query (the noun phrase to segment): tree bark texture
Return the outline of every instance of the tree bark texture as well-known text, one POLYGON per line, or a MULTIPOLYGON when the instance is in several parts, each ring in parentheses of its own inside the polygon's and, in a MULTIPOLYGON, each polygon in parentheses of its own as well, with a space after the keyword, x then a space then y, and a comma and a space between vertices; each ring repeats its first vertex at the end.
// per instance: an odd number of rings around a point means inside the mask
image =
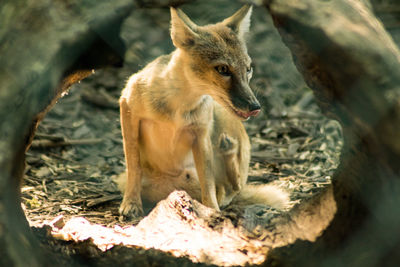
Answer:
POLYGON ((330 225, 314 243, 298 241, 293 246, 277 249, 270 254, 268 263, 286 266, 318 265, 363 266, 375 266, 382 263, 396 262, 399 258, 386 256, 397 249, 400 243, 400 214, 397 207, 400 203, 400 183, 399 179, 400 157, 400 54, 398 48, 380 22, 376 18, 365 1, 347 0, 327 1, 267 0, 266 5, 283 40, 291 52, 296 66, 313 92, 321 109, 326 115, 339 121, 342 125, 345 142, 341 157, 341 162, 333 178, 333 193, 337 207, 337 211, 330 225))
POLYGON ((52 260, 41 252, 29 229, 20 204, 20 183, 24 170, 25 152, 31 141, 38 122, 70 85, 88 76, 94 68, 109 65, 121 65, 125 48, 119 36, 120 24, 132 8, 133 1, 120 0, 111 2, 107 1, 50 1, 46 0, 28 1, 12 0, 14 1, 2 1, 0 5, 0 55, 0 212, 0 266, 43 266, 51 264, 52 260))

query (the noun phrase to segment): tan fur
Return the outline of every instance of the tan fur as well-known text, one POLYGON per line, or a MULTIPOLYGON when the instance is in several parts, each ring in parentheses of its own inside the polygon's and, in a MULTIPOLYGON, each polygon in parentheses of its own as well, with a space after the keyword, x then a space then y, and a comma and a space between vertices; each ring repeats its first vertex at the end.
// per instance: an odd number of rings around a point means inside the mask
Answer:
POLYGON ((231 17, 220 23, 200 27, 191 21, 182 11, 171 8, 171 37, 176 49, 172 54, 159 57, 139 72, 131 76, 120 98, 121 125, 127 169, 123 201, 120 208, 120 213, 125 216, 138 216, 143 214, 141 196, 157 202, 176 189, 183 189, 204 204, 217 210, 222 206, 228 205, 246 184, 250 155, 250 142, 241 121, 258 113, 259 105, 248 84, 251 74, 250 61, 244 42, 244 35, 248 30, 251 7, 245 6, 231 17))

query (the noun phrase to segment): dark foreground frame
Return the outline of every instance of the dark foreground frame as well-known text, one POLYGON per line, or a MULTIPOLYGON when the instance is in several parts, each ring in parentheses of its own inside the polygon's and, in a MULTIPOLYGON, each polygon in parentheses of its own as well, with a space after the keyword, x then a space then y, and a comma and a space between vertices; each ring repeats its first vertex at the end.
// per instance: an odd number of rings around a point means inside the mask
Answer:
MULTIPOLYGON (((399 214, 397 208, 400 203, 400 137, 400 53, 382 25, 378 22, 366 1, 346 0, 329 1, 295 0, 272 0, 265 3, 285 43, 291 51, 296 65, 314 94, 321 108, 327 116, 337 119, 342 124, 345 143, 342 153, 341 163, 333 178, 333 184, 323 193, 293 210, 287 219, 281 220, 281 242, 286 243, 308 234, 309 239, 313 239, 312 224, 325 221, 337 210, 329 226, 315 242, 296 241, 294 245, 273 250, 269 255, 267 264, 289 265, 354 264, 361 266, 400 262, 396 253, 400 243, 399 214), (309 228, 303 226, 309 221, 309 228)), ((88 2, 72 1, 69 5, 42 0, 27 4, 23 1, 3 1, 0 7, 3 12, 9 12, 11 19, 1 16, 0 23, 6 29, 0 35, 0 87, 0 241, 2 265, 33 266, 43 266, 52 262, 39 247, 29 229, 20 205, 19 187, 24 168, 24 155, 33 135, 37 124, 59 96, 72 84, 88 76, 93 68, 121 63, 125 51, 118 34, 120 25, 134 5, 132 1, 98 1, 88 2), (40 16, 41 20, 31 23, 30 16, 40 16)))

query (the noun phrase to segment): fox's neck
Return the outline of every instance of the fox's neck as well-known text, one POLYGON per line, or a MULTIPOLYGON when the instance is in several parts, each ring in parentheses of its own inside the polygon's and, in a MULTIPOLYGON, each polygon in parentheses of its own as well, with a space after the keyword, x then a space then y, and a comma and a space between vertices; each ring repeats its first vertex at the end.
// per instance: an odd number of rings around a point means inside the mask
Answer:
POLYGON ((173 52, 170 61, 166 70, 166 78, 173 83, 170 87, 171 92, 168 94, 170 97, 169 102, 175 110, 183 112, 190 110, 196 107, 201 100, 203 96, 200 92, 199 88, 195 88, 192 75, 190 72, 190 64, 184 51, 178 49, 173 52))

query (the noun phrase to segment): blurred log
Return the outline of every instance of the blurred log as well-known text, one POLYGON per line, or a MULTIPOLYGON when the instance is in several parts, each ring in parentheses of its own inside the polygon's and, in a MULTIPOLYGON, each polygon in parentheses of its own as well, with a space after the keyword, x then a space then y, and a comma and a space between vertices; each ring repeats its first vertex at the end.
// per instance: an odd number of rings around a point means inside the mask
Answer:
POLYGON ((0 196, 0 249, 1 253, 0 266, 44 266, 54 264, 54 260, 39 249, 37 242, 30 232, 20 204, 20 182, 24 169, 25 152, 30 144, 37 125, 44 115, 55 103, 62 93, 74 83, 90 75, 92 69, 108 65, 121 65, 125 49, 119 34, 121 22, 129 13, 133 4, 129 0, 105 1, 58 1, 40 0, 36 1, 6 0, 0 3, 0 55, 0 196))
MULTIPOLYGON (((331 223, 323 233, 315 242, 297 240, 293 245, 273 250, 270 254, 266 265, 281 266, 386 266, 400 263, 400 259, 396 252, 400 244, 400 215, 398 209, 400 199, 400 52, 379 21, 374 16, 365 1, 348 0, 322 1, 272 0, 266 1, 266 5, 283 40, 292 53, 295 64, 309 86, 313 91, 319 105, 326 115, 339 121, 342 125, 345 142, 341 157, 341 163, 333 177, 333 194, 335 201, 330 201, 330 197, 322 198, 317 202, 314 215, 312 209, 306 217, 293 216, 292 229, 296 231, 296 225, 303 225, 309 217, 324 219, 320 212, 322 205, 333 210, 336 201, 337 210, 331 223)), ((331 190, 327 190, 325 194, 330 194, 331 190)))

